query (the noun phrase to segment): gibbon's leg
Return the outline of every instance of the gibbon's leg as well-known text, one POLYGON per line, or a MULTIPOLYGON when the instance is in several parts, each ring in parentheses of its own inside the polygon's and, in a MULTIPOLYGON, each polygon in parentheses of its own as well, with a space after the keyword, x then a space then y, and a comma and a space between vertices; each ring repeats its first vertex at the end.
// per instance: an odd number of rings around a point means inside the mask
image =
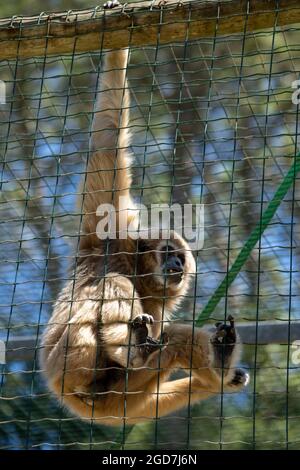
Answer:
MULTIPOLYGON (((211 340, 213 336, 200 329, 193 330, 190 326, 175 324, 167 326, 169 338, 169 345, 159 353, 152 354, 147 366, 134 370, 128 370, 120 368, 121 377, 109 385, 107 390, 101 390, 101 379, 98 393, 90 394, 87 389, 77 395, 73 388, 66 381, 62 399, 71 409, 85 418, 98 420, 104 424, 117 425, 123 421, 124 412, 129 423, 139 422, 146 418, 153 418, 160 417, 196 402, 222 392, 223 389, 229 392, 237 391, 246 384, 247 374, 241 370, 232 368, 231 374, 226 374, 226 380, 222 381, 219 373, 214 367, 214 358, 211 346, 211 340), (171 373, 181 366, 189 372, 192 365, 192 377, 173 381, 167 381, 171 373)), ((61 383, 54 383, 53 387, 57 394, 61 393, 61 383)))
MULTIPOLYGON (((236 370, 235 365, 239 359, 241 350, 238 336, 233 323, 229 326, 225 325, 218 325, 216 332, 212 334, 202 329, 194 328, 190 326, 173 323, 166 326, 165 330, 169 338, 169 343, 167 349, 168 353, 174 354, 177 362, 180 366, 188 371, 192 370, 193 375, 201 379, 205 371, 210 370, 212 376, 219 382, 224 380, 224 384, 231 384, 236 377, 236 370)), ((249 382, 249 376, 245 372, 241 371, 244 375, 244 386, 249 382)))
MULTIPOLYGON (((226 373, 223 379, 215 365, 214 354, 210 347, 220 330, 220 325, 215 333, 211 335, 199 329, 193 331, 191 327, 177 324, 167 328, 171 336, 169 345, 159 353, 150 355, 145 366, 133 371, 128 371, 126 388, 124 377, 114 384, 113 390, 107 390, 106 394, 112 396, 112 392, 119 394, 120 398, 126 393, 126 408, 130 402, 130 394, 136 394, 135 410, 137 414, 137 407, 141 406, 142 417, 146 409, 150 413, 148 408, 154 406, 150 399, 146 402, 145 394, 157 394, 157 385, 160 384, 158 402, 160 407, 164 408, 164 399, 161 394, 173 389, 177 392, 169 395, 167 402, 171 408, 162 414, 167 414, 170 410, 179 408, 187 403, 187 387, 193 391, 193 386, 196 387, 190 401, 193 402, 223 391, 228 392, 236 392, 248 383, 249 377, 242 369, 234 369, 233 364, 230 373, 226 373), (192 381, 188 378, 184 381, 166 382, 171 373, 182 366, 188 373, 192 369, 192 381), (194 344, 190 341, 194 335, 194 344), (177 385, 184 388, 177 389, 177 385), (177 343, 182 340, 181 346, 177 343)), ((96 408, 101 407, 101 402, 105 398, 101 392, 93 396, 94 400, 88 400, 89 405, 96 403, 96 408)))
MULTIPOLYGON (((115 397, 115 404, 109 400, 112 414, 114 410, 114 406, 117 406, 117 412, 126 409, 126 418, 129 424, 141 422, 147 419, 154 419, 162 417, 182 408, 186 407, 190 404, 206 399, 218 393, 217 389, 208 390, 195 378, 186 377, 186 378, 165 382, 160 382, 159 387, 156 379, 149 384, 146 390, 138 394, 126 394, 126 408, 124 408, 124 397, 115 397)), ((123 416, 118 413, 117 416, 123 416)))
POLYGON ((85 400, 81 399, 71 393, 66 397, 69 406, 75 410, 83 417, 90 419, 93 418, 100 424, 120 425, 125 420, 130 424, 142 422, 146 419, 154 419, 159 418, 189 405, 220 393, 220 386, 216 384, 213 386, 208 386, 204 384, 195 377, 186 377, 186 378, 165 382, 161 379, 158 386, 158 382, 156 378, 137 389, 135 382, 135 391, 126 391, 104 392, 98 399, 92 400, 87 404, 85 400))
MULTIPOLYGON (((171 372, 172 363, 169 363, 169 370, 161 371, 160 376, 160 380, 157 379, 157 371, 145 371, 133 372, 128 374, 127 386, 125 388, 125 381, 119 382, 113 390, 99 394, 97 398, 88 400, 80 399, 71 394, 66 397, 68 404, 78 413, 84 418, 99 420, 99 424, 119 425, 125 420, 130 424, 138 423, 148 419, 152 419, 159 418, 189 405, 213 396, 222 392, 220 381, 214 373, 208 369, 203 372, 201 381, 198 377, 187 377, 182 379, 165 382, 166 378, 171 372), (151 375, 152 379, 147 381, 151 375)), ((233 387, 231 391, 236 391, 233 387)))
MULTIPOLYGON (((238 353, 230 342, 230 348, 229 348, 231 356, 227 355, 227 369, 224 370, 224 376, 222 377, 223 369, 219 369, 219 352, 215 353, 213 344, 221 329, 219 325, 216 333, 211 334, 201 329, 179 324, 173 324, 166 327, 169 343, 160 351, 156 351, 149 355, 143 366, 135 370, 128 371, 126 391, 130 392, 134 392, 144 388, 146 383, 153 382, 153 386, 157 381, 163 382, 167 380, 171 373, 180 368, 184 369, 188 373, 192 372, 192 374, 202 385, 204 389, 216 393, 221 392, 223 388, 228 391, 236 391, 248 383, 249 377, 243 370, 235 368, 235 364, 238 358, 238 353)), ((123 378, 114 384, 114 391, 125 392, 123 378)), ((234 334, 236 340, 237 336, 236 331, 230 331, 230 334, 234 334)), ((220 341, 216 347, 220 348, 220 341)), ((222 338, 227 337, 223 333, 222 338)), ((232 330, 233 325, 229 326, 232 330)))
MULTIPOLYGON (((125 369, 123 369, 123 378, 115 382, 108 390, 99 392, 92 397, 87 393, 77 394, 66 386, 62 398, 63 402, 83 418, 99 420, 99 424, 119 425, 125 420, 132 424, 140 422, 146 419, 154 419, 168 414, 186 406, 219 393, 221 389, 219 381, 215 380, 214 376, 210 377, 211 372, 207 370, 201 381, 196 377, 189 377, 173 381, 166 381, 170 374, 178 365, 172 353, 163 354, 167 351, 167 347, 161 354, 161 368, 158 381, 158 371, 145 368, 128 371, 125 383, 125 369)), ((55 392, 60 392, 59 388, 54 385, 55 392)))
MULTIPOLYGON (((126 416, 136 422, 141 421, 146 418, 159 418, 180 409, 200 401, 211 397, 221 393, 222 389, 219 381, 216 381, 211 375, 210 371, 206 371, 205 375, 205 379, 200 380, 196 377, 188 377, 181 379, 166 382, 160 381, 158 386, 158 381, 154 380, 148 387, 148 399, 146 394, 144 394, 144 403, 141 399, 135 407, 130 408, 130 399, 126 409, 126 416)), ((232 390, 228 387, 227 391, 232 390)))

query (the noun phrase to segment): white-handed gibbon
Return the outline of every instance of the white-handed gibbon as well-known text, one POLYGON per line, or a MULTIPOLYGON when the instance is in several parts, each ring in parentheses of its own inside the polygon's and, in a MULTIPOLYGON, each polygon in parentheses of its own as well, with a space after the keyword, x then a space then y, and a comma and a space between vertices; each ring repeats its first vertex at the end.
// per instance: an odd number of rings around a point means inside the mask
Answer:
MULTIPOLYGON (((169 240, 140 238, 136 241, 130 237, 102 240, 95 234, 99 218, 95 212, 100 204, 113 204, 118 215, 120 197, 127 198, 127 209, 135 207, 130 195, 131 182, 129 144, 129 95, 126 74, 128 50, 106 52, 99 85, 91 139, 91 152, 88 164, 83 202, 83 229, 73 279, 69 280, 59 295, 42 339, 41 364, 50 388, 71 411, 83 418, 94 419, 97 423, 119 425, 125 418, 129 424, 157 418, 223 391, 237 391, 247 384, 249 376, 243 370, 235 368, 240 352, 239 342, 232 317, 228 325, 219 323, 213 333, 185 324, 172 321, 173 314, 186 294, 195 271, 195 262, 189 246, 178 234, 172 233, 169 240), (171 373, 179 369, 184 370, 188 376, 177 380, 169 380, 171 373)), ((132 223, 134 211, 125 212, 126 223, 132 223)))

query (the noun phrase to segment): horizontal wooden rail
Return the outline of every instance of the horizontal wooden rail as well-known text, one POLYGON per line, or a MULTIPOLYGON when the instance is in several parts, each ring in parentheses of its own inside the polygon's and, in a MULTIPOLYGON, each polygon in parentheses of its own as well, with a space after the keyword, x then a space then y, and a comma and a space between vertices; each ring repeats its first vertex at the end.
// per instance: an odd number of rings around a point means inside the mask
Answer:
POLYGON ((163 44, 193 39, 248 32, 300 22, 300 0, 203 0, 161 1, 157 0, 138 3, 130 3, 112 10, 95 9, 46 14, 32 17, 21 17, 17 16, 0 20, 0 59, 29 58, 54 54, 58 55, 87 52, 109 48, 113 49, 130 46, 143 46, 163 44))
MULTIPOLYGON (((254 345, 280 344, 285 345, 290 344, 296 340, 300 340, 300 321, 294 321, 289 323, 284 321, 276 322, 270 321, 258 322, 258 327, 255 322, 236 324, 243 344, 254 345)), ((12 338, 8 343, 6 347, 6 358, 7 362, 14 361, 29 361, 33 360, 35 356, 38 356, 39 344, 36 348, 36 337, 20 337, 18 338, 12 338)))

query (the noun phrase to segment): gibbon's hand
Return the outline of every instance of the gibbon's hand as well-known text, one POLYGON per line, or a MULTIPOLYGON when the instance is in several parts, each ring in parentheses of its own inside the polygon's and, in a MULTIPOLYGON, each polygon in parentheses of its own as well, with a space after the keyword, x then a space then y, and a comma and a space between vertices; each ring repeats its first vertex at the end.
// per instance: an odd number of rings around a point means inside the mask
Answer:
POLYGON ((154 323, 154 319, 152 315, 146 314, 141 314, 134 318, 131 324, 133 330, 135 334, 135 345, 139 351, 139 355, 133 357, 133 366, 145 365, 152 355, 154 353, 163 349, 167 346, 168 342, 168 336, 166 333, 162 333, 160 340, 157 340, 148 335, 149 331, 147 325, 151 325, 154 323))
POLYGON ((146 314, 140 314, 133 319, 132 323, 132 327, 135 329, 145 326, 147 325, 145 324, 150 324, 150 325, 154 323, 154 319, 152 315, 146 314))
POLYGON ((225 324, 227 323, 217 322, 215 325, 217 329, 211 340, 212 344, 216 345, 217 346, 223 346, 235 344, 237 337, 235 328, 234 324, 234 320, 233 316, 229 315, 227 320, 229 321, 229 325, 225 324))
POLYGON ((106 2, 103 6, 104 9, 111 9, 122 5, 121 4, 118 0, 110 0, 106 2))

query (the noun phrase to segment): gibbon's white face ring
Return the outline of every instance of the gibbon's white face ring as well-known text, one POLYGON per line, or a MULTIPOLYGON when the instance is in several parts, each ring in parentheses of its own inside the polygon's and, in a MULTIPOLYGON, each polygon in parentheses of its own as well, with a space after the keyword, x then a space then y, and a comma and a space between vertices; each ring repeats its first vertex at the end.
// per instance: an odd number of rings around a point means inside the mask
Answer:
POLYGON ((184 274, 182 277, 180 281, 178 282, 173 282, 172 280, 168 279, 169 276, 163 273, 161 269, 158 266, 153 274, 158 283, 162 285, 160 286, 165 286, 166 289, 170 287, 174 290, 179 290, 183 287, 182 286, 184 279, 184 274))

